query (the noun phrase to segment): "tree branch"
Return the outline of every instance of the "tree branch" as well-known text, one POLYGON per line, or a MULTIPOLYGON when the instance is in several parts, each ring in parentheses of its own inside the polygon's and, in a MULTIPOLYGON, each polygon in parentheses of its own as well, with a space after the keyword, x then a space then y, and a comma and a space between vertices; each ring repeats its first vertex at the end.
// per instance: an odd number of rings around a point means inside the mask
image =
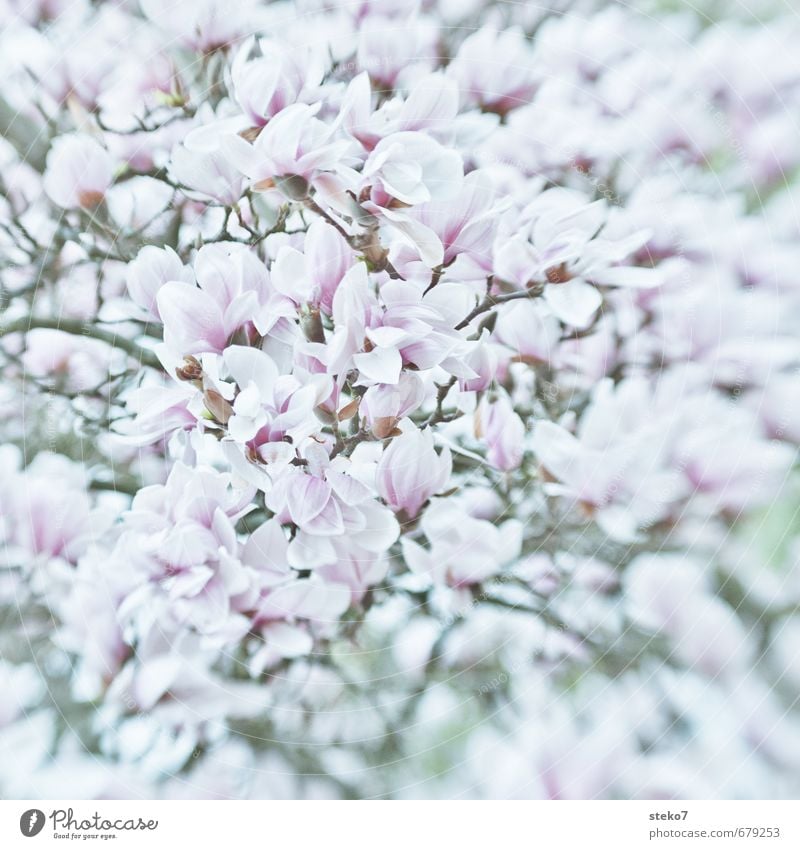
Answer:
POLYGON ((82 336, 104 342, 112 347, 122 350, 141 365, 163 370, 163 366, 154 352, 142 347, 132 340, 113 332, 93 325, 89 322, 78 319, 25 316, 14 320, 6 322, 0 320, 0 337, 15 333, 25 333, 34 329, 53 329, 78 336, 82 336))
POLYGON ((4 99, 0 96, 0 135, 12 145, 22 160, 40 173, 44 171, 49 144, 42 128, 38 127, 29 117, 17 111, 4 99))
POLYGON ((490 310, 494 307, 501 304, 516 300, 539 297, 542 293, 542 289, 538 287, 534 288, 520 290, 505 294, 497 295, 493 295, 487 294, 482 302, 475 307, 465 318, 456 325, 455 329, 460 330, 466 327, 478 316, 490 310))

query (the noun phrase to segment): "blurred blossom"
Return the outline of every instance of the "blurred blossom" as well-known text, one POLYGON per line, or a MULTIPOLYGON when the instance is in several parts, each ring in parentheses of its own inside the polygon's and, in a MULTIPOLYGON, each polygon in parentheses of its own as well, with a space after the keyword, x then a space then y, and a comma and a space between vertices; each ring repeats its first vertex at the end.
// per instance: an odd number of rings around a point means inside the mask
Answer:
POLYGON ((51 200, 58 205, 67 209, 74 208, 92 209, 102 201, 112 182, 113 174, 113 161, 109 153, 95 140, 88 136, 76 134, 60 137, 56 142, 48 155, 46 172, 44 178, 44 188, 51 200))
POLYGON ((498 468, 507 471, 519 467, 522 457, 525 428, 522 419, 515 413, 510 400, 506 394, 502 394, 494 401, 483 400, 479 408, 476 429, 478 436, 483 438, 487 444, 487 460, 498 468))

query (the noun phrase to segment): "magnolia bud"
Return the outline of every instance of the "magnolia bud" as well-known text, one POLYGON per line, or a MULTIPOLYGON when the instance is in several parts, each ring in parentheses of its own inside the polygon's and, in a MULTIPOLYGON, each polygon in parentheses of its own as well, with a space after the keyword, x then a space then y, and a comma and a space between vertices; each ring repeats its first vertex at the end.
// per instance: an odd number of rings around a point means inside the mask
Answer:
POLYGON ((484 398, 476 413, 476 435, 483 438, 488 446, 487 457, 490 463, 497 468, 506 471, 518 468, 522 460, 525 429, 523 422, 515 412, 507 394, 503 391, 493 403, 484 398))
POLYGON ((489 342, 489 331, 484 331, 480 340, 472 347, 464 358, 465 364, 478 374, 476 378, 464 379, 459 380, 459 386, 462 391, 483 391, 490 386, 496 374, 498 359, 496 351, 489 342))
POLYGON ((415 428, 407 431, 392 441, 381 457, 376 470, 376 482, 379 493, 389 505, 397 509, 402 509, 410 518, 414 518, 428 498, 444 489, 449 481, 452 468, 450 450, 446 446, 441 455, 436 454, 433 444, 433 435, 430 429, 420 430, 415 428))
POLYGON ((193 356, 185 356, 183 365, 176 368, 176 375, 180 381, 194 382, 198 382, 202 381, 203 371, 201 363, 193 356))

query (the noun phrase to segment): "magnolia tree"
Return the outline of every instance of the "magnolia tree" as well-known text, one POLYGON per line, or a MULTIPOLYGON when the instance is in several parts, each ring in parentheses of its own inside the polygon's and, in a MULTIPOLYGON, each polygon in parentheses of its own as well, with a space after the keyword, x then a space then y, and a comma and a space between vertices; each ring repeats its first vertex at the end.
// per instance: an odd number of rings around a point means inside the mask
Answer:
POLYGON ((800 373, 800 188, 798 22, 765 5, 696 11, 688 4, 553 2, 552 6, 456 0, 297 0, 293 2, 6 0, 2 5, 0 385, 0 792, 7 797, 793 797, 800 789, 800 616, 800 544, 794 541, 800 373))

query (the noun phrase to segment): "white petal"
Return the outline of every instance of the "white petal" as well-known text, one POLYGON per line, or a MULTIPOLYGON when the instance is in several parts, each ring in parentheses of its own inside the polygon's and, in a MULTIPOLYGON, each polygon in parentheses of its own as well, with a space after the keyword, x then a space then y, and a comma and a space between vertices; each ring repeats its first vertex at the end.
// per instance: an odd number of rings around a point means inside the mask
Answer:
POLYGON ((564 283, 546 285, 544 297, 556 316, 565 323, 580 328, 587 327, 591 320, 602 303, 602 297, 597 289, 579 278, 564 283))
POLYGON ((402 367, 402 358, 398 350, 390 348, 375 348, 371 352, 358 354, 353 357, 353 362, 360 372, 361 378, 373 383, 390 384, 398 384, 402 367))

